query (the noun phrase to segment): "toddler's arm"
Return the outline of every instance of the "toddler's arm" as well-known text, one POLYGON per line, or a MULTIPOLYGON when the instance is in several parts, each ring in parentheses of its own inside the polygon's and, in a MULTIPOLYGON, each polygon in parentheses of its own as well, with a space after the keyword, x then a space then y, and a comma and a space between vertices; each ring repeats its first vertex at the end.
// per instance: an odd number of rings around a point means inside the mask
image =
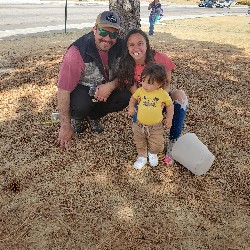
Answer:
POLYGON ((130 90, 131 94, 134 94, 137 89, 137 87, 135 83, 133 86, 131 86, 130 90))
POLYGON ((167 115, 166 113, 165 126, 169 129, 170 129, 172 125, 172 121, 174 113, 174 106, 172 102, 170 105, 166 107, 167 115))
POLYGON ((135 106, 137 102, 137 101, 132 95, 129 102, 128 111, 129 115, 132 116, 136 111, 135 106))

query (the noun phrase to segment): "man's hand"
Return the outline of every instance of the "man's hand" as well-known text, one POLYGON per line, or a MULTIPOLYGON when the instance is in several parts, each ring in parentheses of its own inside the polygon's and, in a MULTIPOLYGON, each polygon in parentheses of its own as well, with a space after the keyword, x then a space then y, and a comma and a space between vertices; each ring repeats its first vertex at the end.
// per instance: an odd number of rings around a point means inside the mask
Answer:
POLYGON ((64 149, 69 149, 71 146, 71 139, 75 138, 74 137, 74 133, 71 127, 62 127, 62 125, 59 131, 58 142, 59 143, 61 148, 64 149))
POLYGON ((98 100, 99 101, 106 102, 111 93, 114 89, 111 83, 109 81, 108 83, 102 84, 97 86, 97 88, 94 98, 98 100))
POLYGON ((74 135, 73 131, 71 127, 70 107, 70 92, 66 90, 58 88, 57 96, 58 102, 58 107, 60 115, 60 122, 61 126, 59 131, 58 142, 59 143, 61 148, 65 149, 69 149, 71 145, 71 139, 72 139, 74 135))

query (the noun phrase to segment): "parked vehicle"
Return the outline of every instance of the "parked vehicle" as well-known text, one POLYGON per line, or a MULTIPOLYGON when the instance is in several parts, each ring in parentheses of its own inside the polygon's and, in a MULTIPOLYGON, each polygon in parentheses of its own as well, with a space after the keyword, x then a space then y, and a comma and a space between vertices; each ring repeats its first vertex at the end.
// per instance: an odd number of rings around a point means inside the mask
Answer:
POLYGON ((202 0, 198 6, 200 7, 204 7, 213 8, 215 4, 216 3, 212 0, 202 0))
POLYGON ((232 4, 232 0, 219 0, 215 5, 216 8, 230 8, 231 4, 232 4))

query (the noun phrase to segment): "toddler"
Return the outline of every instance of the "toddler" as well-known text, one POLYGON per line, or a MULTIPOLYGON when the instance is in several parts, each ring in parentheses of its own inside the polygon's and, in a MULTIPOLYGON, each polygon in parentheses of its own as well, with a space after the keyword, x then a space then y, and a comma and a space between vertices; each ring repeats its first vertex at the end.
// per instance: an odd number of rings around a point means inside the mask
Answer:
POLYGON ((137 149, 138 156, 136 161, 133 166, 137 169, 143 168, 147 162, 147 156, 149 161, 150 166, 155 167, 158 165, 158 158, 157 154, 163 151, 164 147, 164 143, 163 116, 162 111, 164 104, 166 107, 166 118, 164 122, 165 126, 169 129, 171 128, 174 111, 172 100, 167 92, 163 88, 167 80, 165 68, 161 64, 151 63, 146 66, 141 75, 141 85, 130 98, 128 110, 130 116, 133 116, 137 111, 137 121, 131 126, 134 134, 133 138, 137 149), (138 102, 138 112, 135 107, 135 106, 138 102))

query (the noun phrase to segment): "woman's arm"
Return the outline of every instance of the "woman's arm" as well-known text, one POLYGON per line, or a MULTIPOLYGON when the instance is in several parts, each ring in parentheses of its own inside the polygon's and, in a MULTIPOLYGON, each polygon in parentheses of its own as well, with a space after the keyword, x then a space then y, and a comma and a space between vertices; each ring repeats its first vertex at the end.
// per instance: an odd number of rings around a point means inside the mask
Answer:
POLYGON ((99 100, 100 101, 106 102, 112 91, 118 87, 118 80, 117 78, 112 81, 108 82, 104 84, 98 85, 97 90, 95 94, 95 99, 99 100))
POLYGON ((167 76, 167 81, 165 87, 164 85, 164 89, 168 92, 170 91, 171 85, 172 72, 175 68, 176 67, 173 61, 167 55, 162 53, 156 52, 154 57, 156 62, 161 64, 165 67, 167 76))
POLYGON ((171 88, 171 84, 172 70, 166 70, 167 77, 167 81, 165 87, 164 85, 164 90, 166 90, 169 94, 169 92, 171 88))

